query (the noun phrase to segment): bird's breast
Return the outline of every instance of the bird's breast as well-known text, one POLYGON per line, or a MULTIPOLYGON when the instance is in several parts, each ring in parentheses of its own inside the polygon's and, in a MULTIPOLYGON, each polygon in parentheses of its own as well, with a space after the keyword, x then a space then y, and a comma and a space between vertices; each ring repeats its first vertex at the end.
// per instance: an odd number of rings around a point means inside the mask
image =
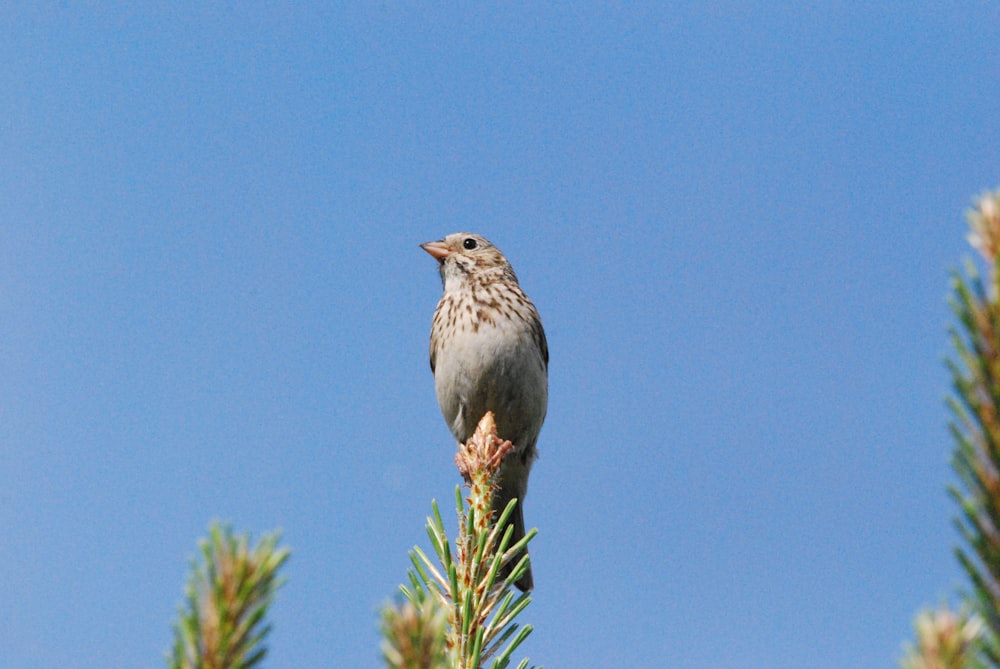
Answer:
POLYGON ((463 442, 469 438, 483 415, 492 410, 496 416, 499 436, 514 442, 529 441, 533 444, 545 415, 547 403, 547 377, 545 365, 529 330, 510 321, 502 320, 491 324, 481 323, 479 328, 457 328, 452 336, 440 341, 435 357, 435 388, 441 410, 456 439, 463 442))

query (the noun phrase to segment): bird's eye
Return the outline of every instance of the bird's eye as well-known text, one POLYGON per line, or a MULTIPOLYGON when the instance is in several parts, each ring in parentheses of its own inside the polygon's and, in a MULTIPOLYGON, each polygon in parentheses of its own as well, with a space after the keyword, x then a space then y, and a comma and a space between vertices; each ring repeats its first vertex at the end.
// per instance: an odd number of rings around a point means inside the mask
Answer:
POLYGON ((478 244, 476 240, 472 238, 466 238, 463 242, 464 249, 468 250, 472 250, 477 248, 478 244))

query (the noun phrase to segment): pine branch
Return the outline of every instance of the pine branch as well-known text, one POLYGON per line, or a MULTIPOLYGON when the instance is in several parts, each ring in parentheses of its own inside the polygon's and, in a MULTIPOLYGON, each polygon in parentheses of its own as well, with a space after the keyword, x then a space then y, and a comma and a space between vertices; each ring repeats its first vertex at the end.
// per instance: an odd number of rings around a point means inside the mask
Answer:
POLYGON ((397 606, 387 606, 383 608, 381 630, 383 637, 382 650, 386 665, 392 669, 449 669, 446 639, 447 611, 436 603, 434 599, 423 597, 417 606, 410 600, 402 602, 397 606))
MULTIPOLYGON (((959 325, 950 333, 956 356, 947 363, 952 377, 953 395, 947 402, 953 417, 948 427, 955 441, 952 464, 960 482, 949 490, 961 511, 955 522, 966 546, 957 549, 956 554, 972 585, 969 602, 974 608, 982 639, 975 656, 991 666, 1000 666, 1000 512, 1000 289, 1000 273, 996 264, 1000 247, 1000 197, 999 193, 983 195, 968 214, 970 228, 969 241, 982 255, 987 271, 986 280, 980 275, 974 263, 967 262, 964 273, 953 273, 951 305, 959 325)), ((940 612, 918 618, 917 630, 959 624, 940 612)), ((945 667, 974 666, 950 664, 910 664, 914 667, 945 667)))
MULTIPOLYGON (((498 438, 492 413, 486 413, 469 442, 460 447, 455 462, 468 483, 469 497, 463 499, 461 486, 456 489, 456 507, 460 529, 452 549, 436 502, 432 502, 433 516, 427 519, 427 529, 436 561, 416 546, 410 554, 409 586, 400 586, 405 602, 383 608, 383 655, 389 668, 454 669, 505 669, 510 666, 513 653, 533 630, 529 625, 521 626, 515 621, 531 601, 528 593, 514 593, 514 584, 527 569, 528 562, 523 549, 538 531, 532 529, 516 544, 509 543, 513 529, 505 525, 518 500, 511 501, 497 519, 492 516, 492 502, 501 463, 514 446, 498 438), (505 569, 515 560, 519 561, 506 574, 505 569)), ((527 669, 527 659, 516 666, 527 669)))
POLYGON ((983 623, 979 617, 964 609, 956 613, 943 606, 937 610, 925 610, 918 615, 915 622, 916 643, 908 645, 904 648, 904 655, 900 661, 901 669, 971 669, 982 666, 978 659, 978 644, 981 634, 983 623))
POLYGON ((287 548, 277 548, 278 533, 263 537, 254 548, 250 548, 248 535, 234 535, 229 525, 212 524, 207 538, 200 541, 201 560, 193 560, 190 575, 185 591, 186 599, 175 625, 175 641, 169 661, 169 669, 250 669, 258 665, 268 652, 264 642, 271 629, 265 618, 276 591, 285 581, 277 574, 291 553, 287 548))

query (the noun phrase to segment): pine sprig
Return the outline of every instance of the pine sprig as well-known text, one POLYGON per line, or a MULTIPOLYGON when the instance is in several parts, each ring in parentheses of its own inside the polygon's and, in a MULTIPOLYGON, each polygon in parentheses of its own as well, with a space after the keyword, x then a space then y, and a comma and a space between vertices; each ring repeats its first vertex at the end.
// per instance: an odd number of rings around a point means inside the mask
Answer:
POLYGON ((422 595, 417 605, 409 599, 396 606, 388 606, 383 609, 381 630, 383 635, 382 652, 387 666, 393 669, 446 669, 450 667, 446 638, 447 611, 439 606, 434 599, 422 595))
MULTIPOLYGON (((513 445, 497 437, 492 413, 488 413, 482 420, 472 438, 460 449, 455 461, 468 483, 468 498, 463 496, 461 486, 457 487, 455 500, 459 531, 452 548, 436 501, 432 503, 432 514, 427 520, 427 531, 436 561, 417 546, 410 553, 412 567, 408 574, 409 586, 400 586, 405 603, 384 609, 383 620, 406 610, 417 611, 406 615, 429 617, 432 609, 446 621, 443 628, 432 628, 444 644, 444 665, 419 665, 401 656, 384 654, 389 667, 446 667, 450 669, 508 669, 513 654, 533 630, 530 625, 520 625, 515 621, 531 601, 527 593, 514 594, 514 584, 528 568, 528 559, 524 549, 538 531, 533 529, 514 545, 510 545, 512 530, 506 523, 518 501, 512 500, 497 518, 493 518, 492 503, 500 464, 513 445), (515 558, 519 561, 501 580, 499 576, 515 558)), ((401 640, 383 622, 384 647, 399 648, 404 640, 413 638, 412 628, 401 640)), ((528 669, 526 658, 517 665, 518 669, 528 669)), ((425 639, 424 644, 437 647, 434 642, 425 639)), ((432 627, 428 624, 421 628, 426 632, 432 627)))
POLYGON ((262 538, 255 547, 251 548, 248 535, 234 535, 230 526, 214 523, 210 528, 208 537, 200 542, 201 559, 192 561, 191 573, 185 591, 185 601, 175 625, 175 641, 169 660, 169 669, 250 669, 258 665, 268 652, 264 642, 272 627, 264 620, 275 593, 285 580, 278 573, 290 554, 288 548, 278 548, 279 535, 275 533, 262 538))
POLYGON ((926 609, 918 615, 914 624, 916 641, 904 647, 904 654, 900 661, 901 669, 979 669, 982 665, 977 655, 979 641, 982 629, 982 620, 965 608, 956 612, 943 605, 937 610, 926 609))
MULTIPOLYGON (((949 332, 955 356, 946 362, 952 378, 953 395, 947 402, 952 415, 948 428, 955 442, 952 464, 959 482, 948 489, 961 512, 954 522, 966 546, 956 549, 957 558, 972 582, 971 599, 982 628, 981 643, 976 644, 981 657, 993 666, 1000 666, 1000 507, 1000 274, 997 263, 1000 246, 1000 197, 1000 192, 982 196, 968 215, 971 231, 968 241, 982 254, 988 276, 982 277, 973 261, 966 262, 963 273, 953 272, 951 305, 958 324, 949 332)), ((925 629, 932 629, 928 616, 923 622, 925 629)))

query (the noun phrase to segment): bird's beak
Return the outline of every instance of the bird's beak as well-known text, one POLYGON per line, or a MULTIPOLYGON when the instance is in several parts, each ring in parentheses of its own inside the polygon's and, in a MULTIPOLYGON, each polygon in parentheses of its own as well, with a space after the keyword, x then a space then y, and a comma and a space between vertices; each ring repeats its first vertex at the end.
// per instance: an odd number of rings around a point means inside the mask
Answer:
POLYGON ((419 245, 423 249, 433 257, 440 261, 452 253, 452 252, 445 244, 443 240, 441 241, 430 242, 419 245))

